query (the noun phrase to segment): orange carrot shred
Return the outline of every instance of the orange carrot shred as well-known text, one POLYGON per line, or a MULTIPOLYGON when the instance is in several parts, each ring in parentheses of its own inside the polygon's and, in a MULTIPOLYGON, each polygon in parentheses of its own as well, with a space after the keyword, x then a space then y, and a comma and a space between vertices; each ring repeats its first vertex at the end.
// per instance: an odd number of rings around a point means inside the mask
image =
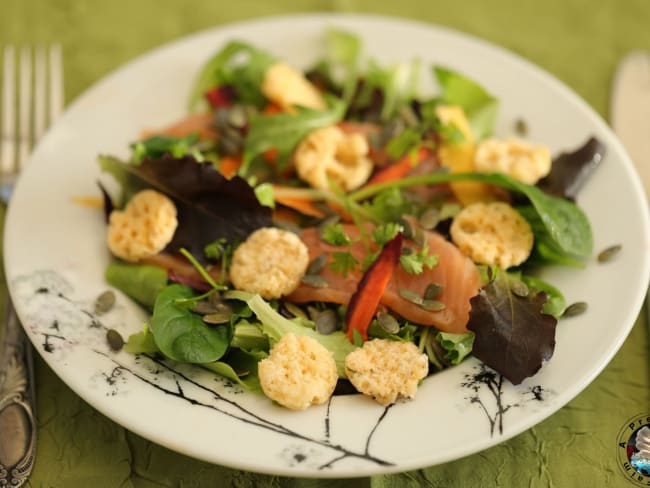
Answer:
POLYGON ((227 178, 231 178, 236 175, 237 172, 241 166, 242 160, 240 156, 224 156, 219 161, 219 171, 223 176, 227 178))
POLYGON ((419 147, 416 158, 413 158, 409 152, 396 161, 386 166, 373 175, 366 184, 366 186, 398 180, 406 175, 416 166, 432 153, 429 148, 419 147))
POLYGON ((398 233, 393 239, 386 244, 375 261, 366 271, 358 284, 355 292, 351 297, 347 309, 345 321, 347 325, 347 336, 351 343, 354 339, 354 331, 358 331, 365 342, 368 338, 367 331, 390 279, 399 262, 402 248, 402 234, 398 233))

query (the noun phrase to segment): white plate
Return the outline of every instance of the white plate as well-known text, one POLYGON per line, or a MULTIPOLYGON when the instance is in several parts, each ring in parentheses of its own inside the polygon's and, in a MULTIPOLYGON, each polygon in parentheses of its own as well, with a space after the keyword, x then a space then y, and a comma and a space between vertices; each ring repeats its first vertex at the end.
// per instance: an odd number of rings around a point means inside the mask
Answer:
MULTIPOLYGON (((503 50, 455 32, 415 22, 370 16, 301 15, 246 22, 203 32, 162 47, 121 68, 90 89, 75 102, 37 148, 15 192, 6 223, 5 262, 13 300, 32 342, 53 370, 85 401, 126 428, 169 448, 211 462, 249 470, 293 476, 346 477, 403 471, 452 460, 495 445, 533 426, 567 403, 595 378, 622 344, 640 309, 650 271, 648 213, 641 187, 628 157, 605 123, 568 88, 527 62, 503 50), (530 140, 547 143, 554 153, 578 147, 593 134, 608 146, 605 161, 581 192, 578 202, 592 220, 596 251, 613 244, 623 244, 623 252, 612 262, 597 265, 594 258, 584 270, 550 268, 543 276, 563 290, 568 301, 586 300, 590 306, 586 314, 559 322, 555 357, 535 376, 516 387, 483 369, 475 359, 424 380, 415 400, 386 409, 361 396, 335 397, 330 404, 298 413, 275 406, 264 397, 246 393, 200 370, 108 351, 104 327, 115 327, 125 336, 139 330, 146 315, 121 294, 113 311, 98 318, 91 314, 94 297, 107 288, 102 275, 110 258, 104 243, 105 230, 100 211, 73 203, 74 196, 97 195, 97 153, 128 154, 127 145, 145 128, 160 127, 182 116, 193 78, 204 60, 227 41, 236 37, 264 47, 302 67, 316 60, 322 45, 322 33, 330 25, 353 30, 363 38, 367 55, 389 62, 415 59, 449 66, 479 81, 502 102, 496 133, 511 136, 516 118, 527 120, 530 140)), ((434 90, 428 73, 422 89, 434 90)))

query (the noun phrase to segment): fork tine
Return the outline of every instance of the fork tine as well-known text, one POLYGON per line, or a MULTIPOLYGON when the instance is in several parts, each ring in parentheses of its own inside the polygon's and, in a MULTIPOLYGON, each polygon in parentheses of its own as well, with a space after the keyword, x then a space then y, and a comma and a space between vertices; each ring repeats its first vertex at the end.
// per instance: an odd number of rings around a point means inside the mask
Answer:
POLYGON ((62 56, 62 49, 60 44, 54 44, 50 46, 49 57, 50 79, 50 90, 49 123, 51 124, 62 114, 64 103, 63 67, 62 56))
POLYGON ((34 68, 34 95, 33 128, 34 142, 39 141, 45 131, 46 123, 46 82, 47 78, 46 63, 46 54, 43 46, 38 46, 35 51, 34 68))
POLYGON ((15 50, 13 46, 5 46, 3 54, 3 73, 2 96, 2 137, 0 147, 2 151, 0 153, 0 172, 3 174, 11 173, 14 169, 15 159, 15 140, 16 130, 15 107, 14 103, 15 99, 15 50))
POLYGON ((19 101, 18 147, 19 147, 17 164, 19 171, 23 167, 29 155, 31 144, 31 133, 30 129, 31 113, 32 91, 31 87, 32 79, 32 67, 31 50, 29 46, 23 46, 20 53, 19 101))

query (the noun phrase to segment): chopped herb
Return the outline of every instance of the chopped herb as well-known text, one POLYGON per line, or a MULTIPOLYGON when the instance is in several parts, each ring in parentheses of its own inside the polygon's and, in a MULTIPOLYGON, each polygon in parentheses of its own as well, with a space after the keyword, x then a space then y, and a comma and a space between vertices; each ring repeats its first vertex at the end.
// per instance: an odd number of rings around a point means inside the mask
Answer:
POLYGON ((437 256, 435 255, 428 254, 428 247, 424 246, 419 252, 403 253, 400 257, 400 263, 401 265, 407 273, 417 275, 422 273, 425 267, 431 269, 437 264, 438 260, 437 256))
POLYGON ((331 254, 332 260, 330 263, 330 268, 331 270, 339 273, 343 276, 345 276, 359 264, 356 258, 349 252, 342 252, 336 251, 331 254))
POLYGON ((345 233, 341 224, 339 223, 328 225, 323 228, 321 235, 321 239, 329 244, 337 246, 342 246, 350 243, 351 241, 350 237, 345 233))
POLYGON ((372 237, 376 244, 380 246, 384 245, 391 240, 396 236, 398 232, 402 231, 402 226, 395 222, 387 222, 376 227, 372 232, 372 237))

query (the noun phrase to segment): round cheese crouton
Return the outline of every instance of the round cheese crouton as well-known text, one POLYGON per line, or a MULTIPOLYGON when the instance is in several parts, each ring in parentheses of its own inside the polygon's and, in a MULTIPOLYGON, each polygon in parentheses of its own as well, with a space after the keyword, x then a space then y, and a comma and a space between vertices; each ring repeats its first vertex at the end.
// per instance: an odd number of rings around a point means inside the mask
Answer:
POLYGON ((316 340, 307 336, 297 336, 291 333, 282 337, 272 349, 269 356, 258 363, 258 373, 262 389, 266 396, 286 407, 293 410, 303 410, 312 405, 318 405, 327 401, 332 394, 337 383, 338 377, 336 365, 332 353, 316 340))
POLYGON ((450 230, 452 240, 461 251, 468 256, 476 263, 498 266, 503 269, 518 265, 527 259, 533 247, 534 237, 532 230, 528 222, 512 207, 508 203, 498 202, 487 203, 477 202, 466 207, 454 218, 450 230))
POLYGON ((539 145, 532 145, 520 140, 512 139, 503 140, 495 139, 486 139, 479 144, 476 151, 474 164, 477 171, 484 172, 501 172, 527 184, 534 184, 550 172, 552 163, 549 149, 545 146, 539 145))
POLYGON ((373 169, 373 164, 369 156, 369 145, 366 137, 359 133, 346 133, 336 126, 329 126, 313 131, 301 141, 294 153, 294 160, 297 173, 300 178, 314 188, 329 190, 331 181, 345 191, 349 191, 357 188, 367 181, 373 169))
POLYGON ((345 369, 347 377, 358 391, 369 396, 382 405, 387 405, 396 402, 398 398, 414 398, 419 382, 428 374, 428 359, 426 355, 419 352, 417 346, 410 342, 395 341, 384 339, 374 339, 364 343, 362 347, 347 355, 345 361, 345 369))
POLYGON ((115 210, 110 214, 107 235, 107 243, 110 250, 114 255, 128 262, 135 262, 155 255, 162 251, 171 240, 178 225, 176 208, 173 202, 165 195, 155 190, 147 189, 139 192, 130 200, 124 210, 115 210))
POLYGON ((258 294, 267 299, 277 298, 290 293, 296 289, 305 273, 309 262, 309 256, 307 246, 294 233, 276 228, 261 228, 251 234, 234 252, 230 269, 230 279, 236 289, 258 294))
POLYGON ((326 106, 325 102, 320 93, 312 83, 308 81, 302 73, 294 68, 283 62, 277 62, 270 66, 265 73, 261 88, 262 93, 270 100, 281 107, 286 110, 291 110, 294 105, 320 110, 324 110, 326 106))

